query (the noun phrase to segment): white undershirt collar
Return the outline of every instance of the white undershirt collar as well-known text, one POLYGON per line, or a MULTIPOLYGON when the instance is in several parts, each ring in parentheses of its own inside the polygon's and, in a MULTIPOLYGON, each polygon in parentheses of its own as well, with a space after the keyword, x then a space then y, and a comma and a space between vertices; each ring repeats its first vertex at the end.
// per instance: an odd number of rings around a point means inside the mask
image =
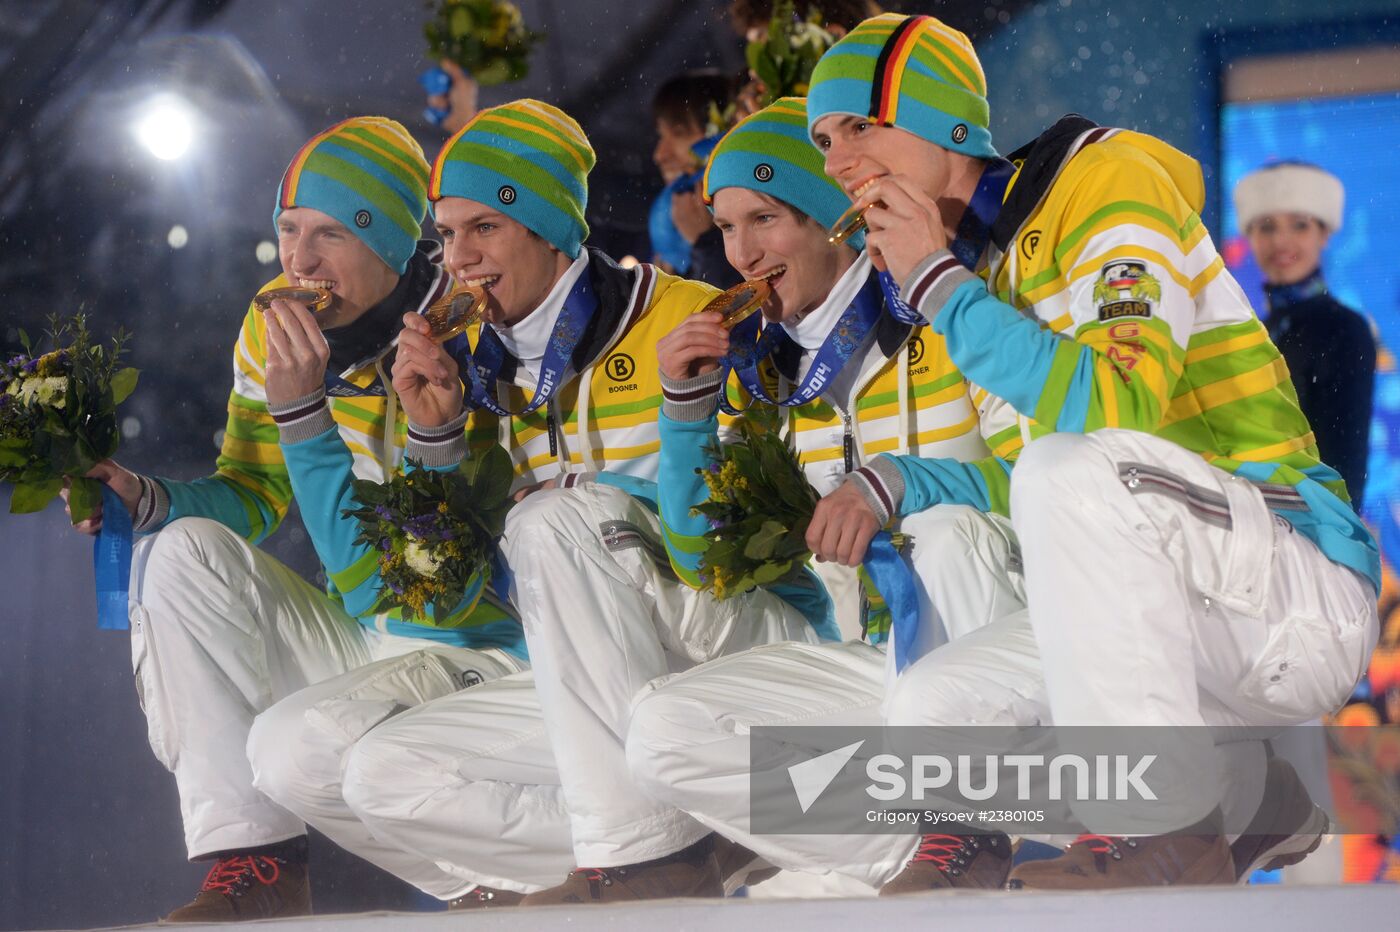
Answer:
POLYGON ((832 329, 866 282, 871 269, 871 263, 867 253, 862 250, 848 269, 837 281, 821 305, 794 323, 783 323, 782 326, 807 355, 819 350, 832 329))
POLYGON ((533 377, 537 377, 545 352, 566 298, 588 265, 588 252, 582 249, 579 255, 558 280, 540 305, 511 327, 494 327, 504 346, 533 377))

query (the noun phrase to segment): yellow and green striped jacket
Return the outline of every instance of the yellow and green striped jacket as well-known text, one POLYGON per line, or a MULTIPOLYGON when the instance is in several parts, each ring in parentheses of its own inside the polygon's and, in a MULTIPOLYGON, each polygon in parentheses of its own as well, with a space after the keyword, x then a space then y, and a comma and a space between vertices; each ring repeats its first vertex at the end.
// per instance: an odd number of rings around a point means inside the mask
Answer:
MULTIPOLYGON (((1152 136, 1094 127, 1081 133, 1030 181, 1028 162, 1022 162, 1007 191, 1005 213, 1015 202, 1030 206, 991 261, 986 282, 966 272, 946 250, 930 256, 906 281, 903 294, 947 340, 950 353, 969 377, 1008 401, 1021 415, 1024 440, 1051 430, 1081 432, 1117 427, 1153 433, 1196 452, 1215 465, 1266 486, 1266 499, 1331 558, 1378 580, 1374 541, 1347 506, 1345 485, 1335 471, 1320 462, 1312 433, 1300 409, 1286 366, 1200 221, 1205 187, 1195 161, 1152 136)), ((917 476, 900 464, 906 480, 902 512, 948 499, 951 467, 917 467, 917 476)), ((1006 470, 985 470, 981 505, 1005 507, 1006 470)))

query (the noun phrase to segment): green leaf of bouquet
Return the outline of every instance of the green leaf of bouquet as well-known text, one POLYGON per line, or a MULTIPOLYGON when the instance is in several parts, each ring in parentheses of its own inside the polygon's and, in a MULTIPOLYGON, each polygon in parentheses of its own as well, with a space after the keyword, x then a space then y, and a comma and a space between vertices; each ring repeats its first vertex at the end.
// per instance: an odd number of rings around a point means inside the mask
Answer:
POLYGON ((764 57, 765 49, 765 43, 759 42, 751 42, 746 45, 745 52, 746 61, 750 70, 757 73, 759 69, 759 62, 764 57))
POLYGON ((479 67, 473 71, 473 77, 483 87, 493 86, 507 82, 511 79, 511 71, 509 62, 505 59, 498 58, 483 66, 479 67))
POLYGON ((0 440, 0 467, 21 467, 25 465, 28 459, 27 450, 28 444, 20 438, 5 438, 0 440))
POLYGON ((370 506, 381 505, 388 501, 392 493, 386 485, 368 480, 357 480, 352 480, 352 490, 355 497, 361 502, 370 506))
POLYGON ((25 351, 26 355, 33 355, 33 349, 31 339, 26 330, 20 327, 17 332, 19 340, 25 351))
POLYGON ((68 503, 71 516, 71 520, 74 525, 92 516, 100 503, 102 485, 99 481, 89 478, 74 478, 71 485, 68 503))
POLYGON ((474 487, 478 504, 492 508, 502 500, 508 500, 509 491, 514 478, 514 470, 510 455, 500 444, 493 444, 480 453, 481 464, 476 476, 474 487))
POLYGON ((780 86, 781 75, 770 54, 761 54, 757 62, 757 66, 754 70, 759 80, 769 89, 780 86))
POLYGON ((135 390, 140 371, 132 367, 127 367, 120 370, 112 377, 111 384, 112 396, 114 405, 119 405, 135 390))
POLYGON ((448 26, 450 35, 454 38, 461 38, 470 34, 473 27, 473 19, 469 10, 463 7, 457 7, 449 13, 448 26))
POLYGON ((757 532, 746 543, 743 550, 744 556, 754 561, 764 561, 769 559, 778 543, 786 534, 786 529, 776 521, 765 520, 757 532))
POLYGON ((39 481, 16 484, 13 489, 10 502, 10 512, 16 514, 37 512, 42 510, 60 493, 62 486, 62 479, 54 478, 39 481))
POLYGON ((769 562, 757 567, 753 573, 753 578, 758 585, 769 585, 780 581, 791 571, 792 561, 782 561, 780 562, 769 562))

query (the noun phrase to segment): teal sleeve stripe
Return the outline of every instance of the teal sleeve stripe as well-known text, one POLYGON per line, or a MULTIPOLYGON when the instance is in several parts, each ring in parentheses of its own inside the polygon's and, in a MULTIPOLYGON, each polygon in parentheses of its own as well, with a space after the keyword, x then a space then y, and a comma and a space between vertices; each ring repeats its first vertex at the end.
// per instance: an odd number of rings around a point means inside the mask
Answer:
POLYGON ((835 607, 827 590, 811 566, 805 566, 801 577, 788 583, 774 585, 767 588, 799 611, 808 621, 820 641, 827 642, 841 642, 844 638, 835 619, 835 607))
POLYGON ((989 294, 984 281, 973 279, 959 285, 934 319, 933 328, 945 338, 949 356, 966 378, 1007 401, 1020 413, 1034 417, 1042 394, 1053 369, 1059 347, 1068 341, 1040 327, 1037 322, 1021 315, 1017 310, 989 294))
MULTIPOLYGON (((368 545, 354 543, 359 531, 356 519, 342 516, 341 512, 355 505, 351 485, 353 477, 353 457, 334 426, 310 440, 280 446, 290 475, 294 498, 298 505, 305 526, 328 577, 339 578, 370 551, 368 545)), ((347 612, 358 617, 370 613, 381 584, 376 570, 348 592, 342 592, 347 612)))
POLYGON ((658 414, 660 445, 657 488, 659 493, 659 513, 663 529, 663 538, 669 557, 678 574, 693 586, 698 582, 697 576, 703 544, 702 538, 709 528, 706 518, 690 513, 693 507, 707 500, 709 495, 703 479, 696 471, 710 465, 704 448, 718 440, 718 418, 716 414, 702 421, 676 421, 663 412, 658 414))
POLYGON ((1057 337, 1062 347, 1074 351, 1073 366, 1060 408, 1053 419, 1058 432, 1083 433, 1086 427, 1091 400, 1094 392, 1095 364, 1095 354, 1087 347, 1075 345, 1057 337))
POLYGON ((964 504, 985 512, 991 510, 992 497, 983 473, 976 463, 966 463, 948 459, 927 459, 912 455, 892 456, 887 455, 903 475, 905 486, 905 492, 899 508, 900 515, 914 514, 940 504, 964 504))
POLYGON ((218 475, 187 482, 160 479, 169 496, 170 507, 166 523, 185 517, 202 517, 219 522, 253 544, 258 544, 273 532, 280 522, 279 517, 270 511, 262 500, 242 489, 233 482, 218 475))
POLYGON ((606 471, 597 473, 596 482, 618 488, 647 505, 653 513, 657 513, 659 508, 658 495, 658 484, 650 480, 618 473, 606 471))

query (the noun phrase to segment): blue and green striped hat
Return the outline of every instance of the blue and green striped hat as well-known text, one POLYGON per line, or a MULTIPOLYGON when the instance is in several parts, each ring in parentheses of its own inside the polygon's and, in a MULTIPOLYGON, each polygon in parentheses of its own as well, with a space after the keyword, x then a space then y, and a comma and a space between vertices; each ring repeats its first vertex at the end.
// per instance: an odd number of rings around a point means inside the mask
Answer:
POLYGON ((416 246, 427 207, 428 165, 420 146, 400 123, 384 117, 355 117, 339 123, 311 138, 292 159, 279 185, 274 225, 284 209, 306 207, 322 211, 345 226, 400 275, 405 271, 416 246))
POLYGON ((881 125, 895 126, 946 149, 979 158, 997 157, 991 138, 985 76, 972 45, 965 35, 933 17, 886 13, 863 21, 822 56, 813 71, 808 98, 809 131, 823 116, 838 114, 867 118, 881 125))
POLYGON ((584 216, 587 202, 587 177, 596 160, 593 149, 579 124, 557 107, 534 99, 521 99, 481 111, 445 144, 432 165, 428 197, 434 202, 444 197, 462 197, 492 206, 551 243, 571 259, 577 257, 589 232, 584 216))
MULTIPOLYGON (((722 138, 711 155, 704 176, 702 193, 706 204, 712 204, 715 193, 727 187, 740 187, 771 196, 801 211, 826 227, 830 228, 850 205, 849 196, 825 173, 823 155, 811 145, 807 132, 807 103, 805 98, 787 97, 778 100, 741 121, 722 138)), ((864 234, 860 233, 849 242, 858 251, 864 248, 864 234)))

